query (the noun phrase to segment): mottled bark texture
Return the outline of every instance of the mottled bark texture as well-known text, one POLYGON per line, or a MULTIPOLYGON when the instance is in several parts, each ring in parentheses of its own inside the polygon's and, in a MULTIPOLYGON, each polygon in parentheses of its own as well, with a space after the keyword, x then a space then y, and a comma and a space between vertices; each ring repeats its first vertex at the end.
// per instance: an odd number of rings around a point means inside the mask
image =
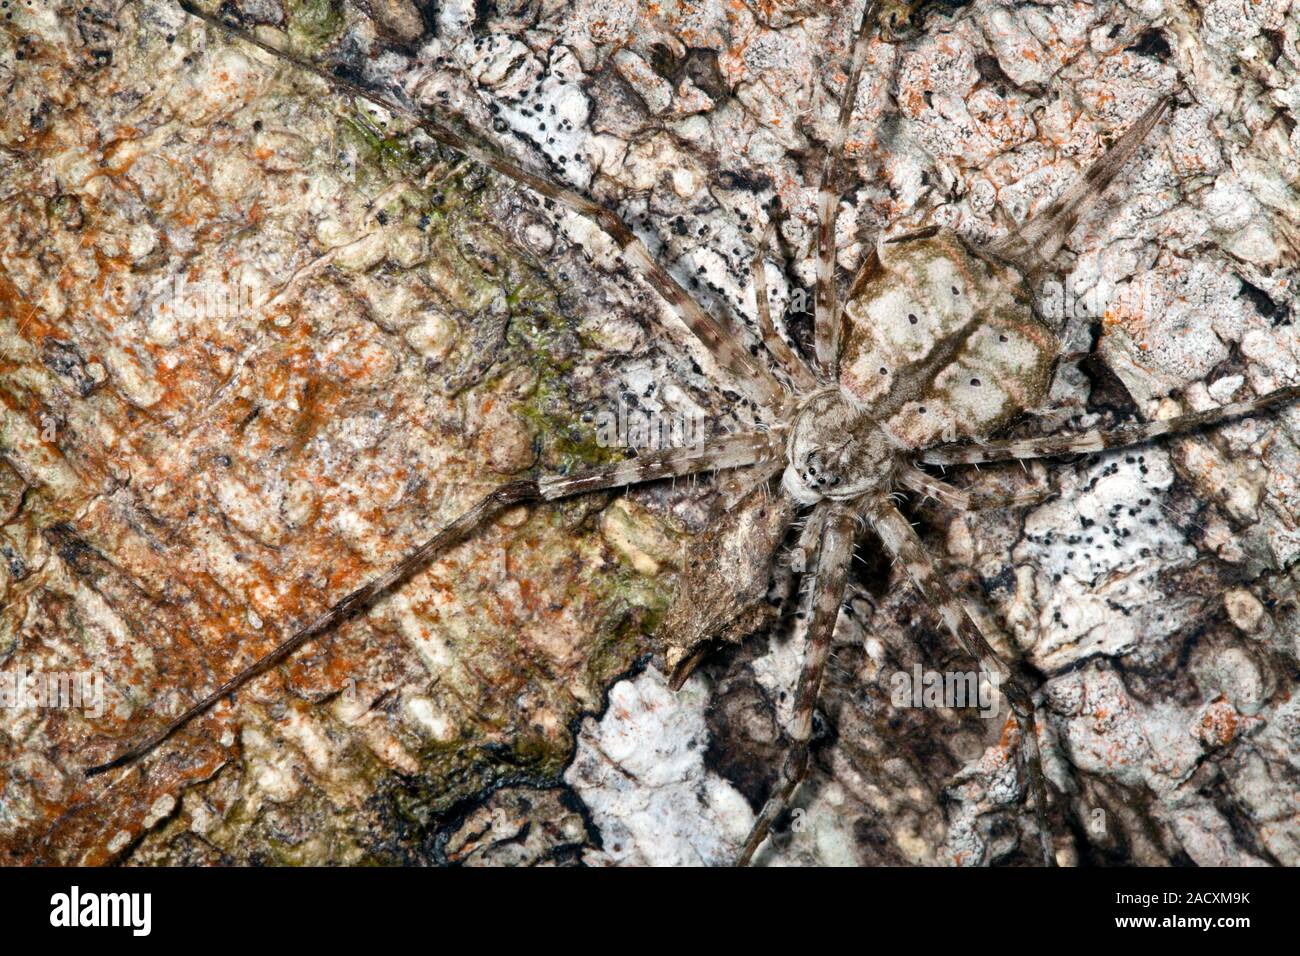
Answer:
MULTIPOLYGON (((762 568, 733 536, 761 541, 778 520, 755 495, 718 527, 711 480, 512 511, 377 605, 189 726, 142 763, 86 781, 81 769, 109 758, 387 565, 486 490, 511 478, 598 463, 620 453, 596 440, 596 419, 622 405, 670 420, 703 414, 709 434, 739 430, 750 413, 597 230, 426 141, 393 119, 202 25, 165 0, 12 4, 0 35, 0 616, 0 674, 98 675, 103 707, 0 707, 0 860, 7 862, 724 862, 733 858, 776 776, 802 650, 790 627, 791 570, 762 568), (694 657, 702 661, 678 693, 660 675, 694 657)), ((1149 419, 1256 395, 1300 378, 1295 310, 1300 10, 1291 2, 973 3, 920 13, 915 34, 871 46, 841 165, 840 269, 851 276, 877 234, 940 223, 985 242, 1052 200, 1158 92, 1178 91, 1176 107, 1068 243, 1062 280, 1040 302, 1068 349, 1094 354, 1057 372, 1050 406, 1009 434, 1149 419)), ((1300 617, 1294 568, 1300 553, 1300 412, 1289 410, 1159 446, 1029 470, 996 465, 977 477, 1008 496, 1049 481, 1057 494, 1041 506, 957 516, 934 504, 910 506, 926 543, 1001 646, 1041 682, 1041 741, 1061 862, 1300 863, 1300 617)), ((713 315, 753 328, 750 258, 769 220, 778 224, 767 284, 779 326, 807 348, 815 261, 816 176, 834 124, 858 3, 522 0, 417 4, 402 0, 231 0, 224 8, 316 61, 449 117, 518 159, 615 208, 713 315)), ((1012 715, 898 706, 891 691, 897 673, 970 668, 900 573, 868 553, 836 632, 807 784, 757 862, 959 863, 1034 862, 1033 822, 1015 766, 1012 715)))

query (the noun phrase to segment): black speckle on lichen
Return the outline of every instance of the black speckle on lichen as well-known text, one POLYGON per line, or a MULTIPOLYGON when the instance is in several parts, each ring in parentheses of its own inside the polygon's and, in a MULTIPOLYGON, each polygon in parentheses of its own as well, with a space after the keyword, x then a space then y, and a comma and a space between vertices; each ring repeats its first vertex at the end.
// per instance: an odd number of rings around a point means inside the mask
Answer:
POLYGON ((1265 292, 1244 279, 1239 279, 1241 286, 1239 295, 1246 298, 1260 315, 1269 320, 1275 325, 1283 324, 1289 321, 1290 315, 1290 306, 1276 302, 1265 292))
POLYGON ((1127 48, 1127 52, 1132 52, 1144 56, 1150 56, 1162 61, 1167 59, 1172 51, 1168 41, 1159 29, 1149 29, 1142 34, 1136 43, 1127 48))

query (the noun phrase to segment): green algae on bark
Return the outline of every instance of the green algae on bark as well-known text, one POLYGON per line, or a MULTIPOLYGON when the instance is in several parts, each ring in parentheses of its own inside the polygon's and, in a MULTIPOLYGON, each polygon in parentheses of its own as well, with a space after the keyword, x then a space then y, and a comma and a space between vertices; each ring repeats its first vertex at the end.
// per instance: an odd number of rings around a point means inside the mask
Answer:
POLYGON ((345 25, 345 17, 342 0, 287 0, 288 33, 296 49, 304 53, 313 53, 318 51, 338 35, 345 25))

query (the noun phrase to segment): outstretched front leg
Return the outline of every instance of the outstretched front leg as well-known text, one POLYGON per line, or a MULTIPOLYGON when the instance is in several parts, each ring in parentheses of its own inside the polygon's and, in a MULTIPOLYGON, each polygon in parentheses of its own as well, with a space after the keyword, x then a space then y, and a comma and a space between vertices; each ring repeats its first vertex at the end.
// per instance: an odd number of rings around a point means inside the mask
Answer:
POLYGON ((840 196, 835 187, 835 181, 872 32, 877 20, 879 0, 866 0, 854 45, 851 63, 841 101, 836 127, 828 146, 820 173, 818 200, 818 258, 814 310, 815 358, 819 371, 826 380, 832 381, 837 377, 840 336, 840 321, 835 279, 836 252, 835 233, 840 196))
POLYGON ((250 664, 156 732, 139 741, 112 760, 84 771, 90 777, 132 762, 148 754, 186 724, 258 676, 277 666, 306 644, 334 628, 344 620, 364 610, 429 563, 435 557, 464 540, 490 519, 512 506, 531 501, 552 501, 600 490, 618 488, 673 477, 769 463, 783 454, 781 437, 771 433, 746 433, 726 437, 699 447, 677 448, 573 474, 510 482, 493 490, 382 574, 376 576, 335 603, 328 610, 250 664))
POLYGON ((1258 398, 1162 420, 1122 425, 1110 430, 1093 430, 1072 435, 1060 435, 1041 438, 1015 439, 978 443, 956 443, 939 445, 921 452, 916 458, 923 463, 937 465, 953 465, 1048 458, 1126 448, 1162 437, 1188 433, 1291 403, 1300 399, 1300 386, 1289 386, 1268 393, 1258 398))
POLYGON ((1019 678, 990 645, 970 613, 939 575, 912 526, 898 510, 888 495, 880 495, 866 506, 864 513, 883 544, 903 567, 908 576, 927 601, 937 608, 947 629, 952 633, 965 653, 972 657, 986 673, 997 675, 1000 687, 1008 700, 1020 730, 1021 746, 1034 799, 1036 819, 1044 863, 1048 866, 1056 865, 1051 835, 1046 820, 1046 789, 1037 742, 1036 711, 1032 695, 1019 678))
POLYGON ((855 516, 851 507, 843 503, 824 502, 817 507, 826 511, 809 519, 821 522, 821 535, 816 554, 811 586, 806 590, 809 607, 804 665, 796 692, 790 745, 777 783, 755 822, 738 861, 738 866, 747 866, 775 822, 786 808, 807 771, 814 713, 836 623, 843 598, 853 551, 855 516))
POLYGON ((577 192, 516 163, 498 151, 412 108, 392 94, 367 88, 263 40, 222 16, 206 11, 189 0, 177 0, 184 11, 320 79, 339 91, 355 96, 401 116, 424 131, 431 139, 558 203, 596 224, 616 243, 622 255, 635 266, 678 315, 684 324, 735 382, 757 405, 778 409, 788 396, 768 367, 739 342, 728 327, 703 310, 682 285, 663 268, 620 216, 577 192))
POLYGON ((1081 178, 1039 214, 1023 224, 1004 239, 994 244, 988 251, 996 257, 1011 261, 1026 272, 1035 273, 1050 264, 1079 220, 1097 203, 1104 191, 1167 112, 1170 104, 1169 98, 1162 96, 1141 115, 1100 158, 1089 167, 1081 178))

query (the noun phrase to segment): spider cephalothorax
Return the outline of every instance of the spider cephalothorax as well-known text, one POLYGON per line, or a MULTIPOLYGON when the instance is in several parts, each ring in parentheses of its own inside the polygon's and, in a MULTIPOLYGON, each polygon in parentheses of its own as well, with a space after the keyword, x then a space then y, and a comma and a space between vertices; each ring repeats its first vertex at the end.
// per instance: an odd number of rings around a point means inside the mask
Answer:
MULTIPOLYGON (((1038 731, 1032 687, 996 653, 977 622, 937 570, 892 496, 906 490, 960 509, 1017 505, 1022 500, 956 488, 922 468, 1089 453, 1203 427, 1295 400, 1300 388, 1284 388, 1223 408, 1102 432, 992 441, 988 435, 1042 402, 1057 353, 1056 336, 1036 317, 1026 281, 1046 269, 1079 218, 1166 114, 1171 104, 1166 92, 1152 90, 1152 105, 1062 197, 989 249, 972 249, 954 235, 930 229, 878 243, 852 284, 843 310, 838 307, 834 238, 838 197, 831 187, 879 7, 871 1, 863 9, 836 129, 821 170, 813 356, 802 357, 776 329, 768 308, 765 274, 766 238, 752 259, 759 343, 744 343, 732 323, 706 313, 617 214, 484 146, 393 95, 352 84, 181 0, 185 10, 349 92, 404 117, 429 136, 598 225, 678 315, 729 383, 748 398, 761 424, 753 430, 565 475, 539 475, 502 484, 381 575, 340 598, 325 612, 197 701, 186 712, 90 773, 96 774, 142 757, 195 716, 385 593, 506 508, 690 474, 725 471, 739 491, 777 486, 789 500, 768 512, 781 517, 780 527, 765 526, 762 556, 737 545, 731 566, 771 564, 796 504, 804 508, 799 547, 811 556, 803 624, 807 645, 789 729, 789 755, 739 858, 748 863, 788 804, 806 772, 817 700, 861 527, 866 526, 932 606, 963 652, 997 680, 1015 718, 1022 782, 1032 799, 1045 864, 1055 859, 1045 813, 1048 796, 1038 754, 1038 731)), ((721 612, 697 615, 721 628, 721 612)))
POLYGON ((816 392, 806 399, 796 414, 788 443, 787 462, 782 481, 783 489, 800 505, 812 505, 824 499, 848 500, 888 486, 898 455, 898 446, 889 439, 869 411, 858 405, 837 386, 816 392))

